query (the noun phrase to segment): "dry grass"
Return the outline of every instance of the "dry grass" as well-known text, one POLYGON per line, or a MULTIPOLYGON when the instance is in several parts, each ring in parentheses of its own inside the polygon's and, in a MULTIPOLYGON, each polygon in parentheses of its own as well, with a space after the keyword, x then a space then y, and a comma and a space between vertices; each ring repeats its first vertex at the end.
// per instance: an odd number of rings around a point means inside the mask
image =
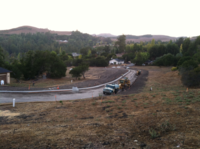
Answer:
POLYGON ((9 110, 13 113, 20 113, 21 115, 6 119, 4 116, 0 117, 0 148, 134 148, 139 149, 146 144, 146 148, 155 149, 160 149, 177 148, 178 145, 181 148, 200 148, 200 137, 199 130, 200 116, 199 112, 200 102, 200 89, 190 89, 187 93, 181 83, 177 72, 170 72, 169 68, 147 67, 140 67, 144 69, 149 69, 149 77, 143 92, 137 94, 110 96, 105 97, 102 100, 98 97, 91 99, 71 101, 63 101, 63 104, 59 102, 29 103, 17 104, 15 109, 9 105, 1 106, 1 110, 9 110), (148 90, 153 85, 153 91, 148 90))

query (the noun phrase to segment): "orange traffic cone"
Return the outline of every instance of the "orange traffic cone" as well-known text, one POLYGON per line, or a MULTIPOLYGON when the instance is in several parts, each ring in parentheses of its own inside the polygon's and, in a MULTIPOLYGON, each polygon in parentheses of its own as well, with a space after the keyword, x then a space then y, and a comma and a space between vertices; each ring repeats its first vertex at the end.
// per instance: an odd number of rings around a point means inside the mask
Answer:
POLYGON ((57 86, 57 89, 59 89, 59 86, 57 86))

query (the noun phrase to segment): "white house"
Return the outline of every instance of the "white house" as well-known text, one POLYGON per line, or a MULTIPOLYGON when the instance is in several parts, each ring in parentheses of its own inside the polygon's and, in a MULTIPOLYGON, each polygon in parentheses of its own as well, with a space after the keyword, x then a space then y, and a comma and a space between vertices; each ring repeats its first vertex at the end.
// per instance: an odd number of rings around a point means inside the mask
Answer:
POLYGON ((75 52, 73 53, 72 54, 73 57, 77 57, 81 54, 79 54, 75 52))
POLYGON ((109 64, 118 64, 116 65, 120 64, 124 64, 124 60, 118 59, 111 59, 109 62, 109 64))
POLYGON ((59 42, 62 42, 67 43, 69 41, 65 40, 59 40, 59 42))

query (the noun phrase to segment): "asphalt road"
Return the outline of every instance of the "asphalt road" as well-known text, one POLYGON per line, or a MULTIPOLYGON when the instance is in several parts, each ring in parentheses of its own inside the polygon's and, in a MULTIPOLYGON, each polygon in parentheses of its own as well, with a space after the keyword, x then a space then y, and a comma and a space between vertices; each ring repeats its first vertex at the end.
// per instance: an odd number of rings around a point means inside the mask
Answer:
MULTIPOLYGON (((49 101, 53 101, 58 100, 56 101, 65 100, 71 100, 89 98, 94 97, 98 97, 100 93, 101 95, 104 87, 100 87, 100 88, 85 90, 81 90, 81 91, 77 93, 72 93, 74 92, 69 91, 58 93, 59 92, 51 93, 31 93, 33 94, 25 93, 26 94, 18 93, 0 93, 0 104, 5 103, 12 103, 14 97, 16 102, 32 102, 49 101), (56 95, 56 99, 55 97, 56 95)), ((135 81, 136 77, 135 76, 136 72, 135 70, 131 70, 131 72, 125 76, 128 77, 131 81, 131 83, 135 81)))

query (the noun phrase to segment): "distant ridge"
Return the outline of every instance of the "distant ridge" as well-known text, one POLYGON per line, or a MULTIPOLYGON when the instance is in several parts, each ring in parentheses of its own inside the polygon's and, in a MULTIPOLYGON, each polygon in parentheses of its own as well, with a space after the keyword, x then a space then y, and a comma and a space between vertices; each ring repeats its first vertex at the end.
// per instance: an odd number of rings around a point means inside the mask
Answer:
MULTIPOLYGON (((128 41, 137 42, 148 42, 152 40, 153 39, 157 40, 155 41, 159 40, 163 42, 167 42, 171 40, 173 41, 179 38, 175 37, 174 37, 163 35, 155 35, 147 34, 145 35, 138 35, 140 36, 132 35, 126 35, 125 34, 127 43, 128 41)), ((108 37, 112 39, 110 40, 116 41, 118 36, 119 35, 113 35, 109 33, 104 33, 100 34, 94 36, 103 37, 108 37)))
MULTIPOLYGON (((0 34, 18 34, 25 33, 25 34, 29 33, 34 34, 39 32, 42 33, 46 33, 48 32, 53 34, 64 35, 71 35, 72 31, 56 31, 50 30, 46 28, 39 28, 31 26, 21 26, 19 27, 7 30, 0 30, 0 34)), ((159 40, 163 42, 167 42, 171 40, 173 41, 179 38, 180 37, 173 37, 165 35, 157 35, 145 34, 147 35, 142 35, 138 36, 134 35, 126 35, 126 41, 139 42, 148 42, 154 39, 157 41, 159 40)), ((92 34, 92 36, 100 37, 105 38, 111 38, 111 40, 116 41, 119 35, 114 35, 110 33, 102 33, 100 34, 92 34)))
POLYGON ((34 34, 39 32, 41 33, 45 33, 49 32, 53 34, 64 35, 71 35, 71 31, 53 31, 48 29, 38 28, 30 26, 21 26, 19 27, 7 30, 0 30, 0 34, 18 34, 25 33, 25 34, 29 33, 34 34))

